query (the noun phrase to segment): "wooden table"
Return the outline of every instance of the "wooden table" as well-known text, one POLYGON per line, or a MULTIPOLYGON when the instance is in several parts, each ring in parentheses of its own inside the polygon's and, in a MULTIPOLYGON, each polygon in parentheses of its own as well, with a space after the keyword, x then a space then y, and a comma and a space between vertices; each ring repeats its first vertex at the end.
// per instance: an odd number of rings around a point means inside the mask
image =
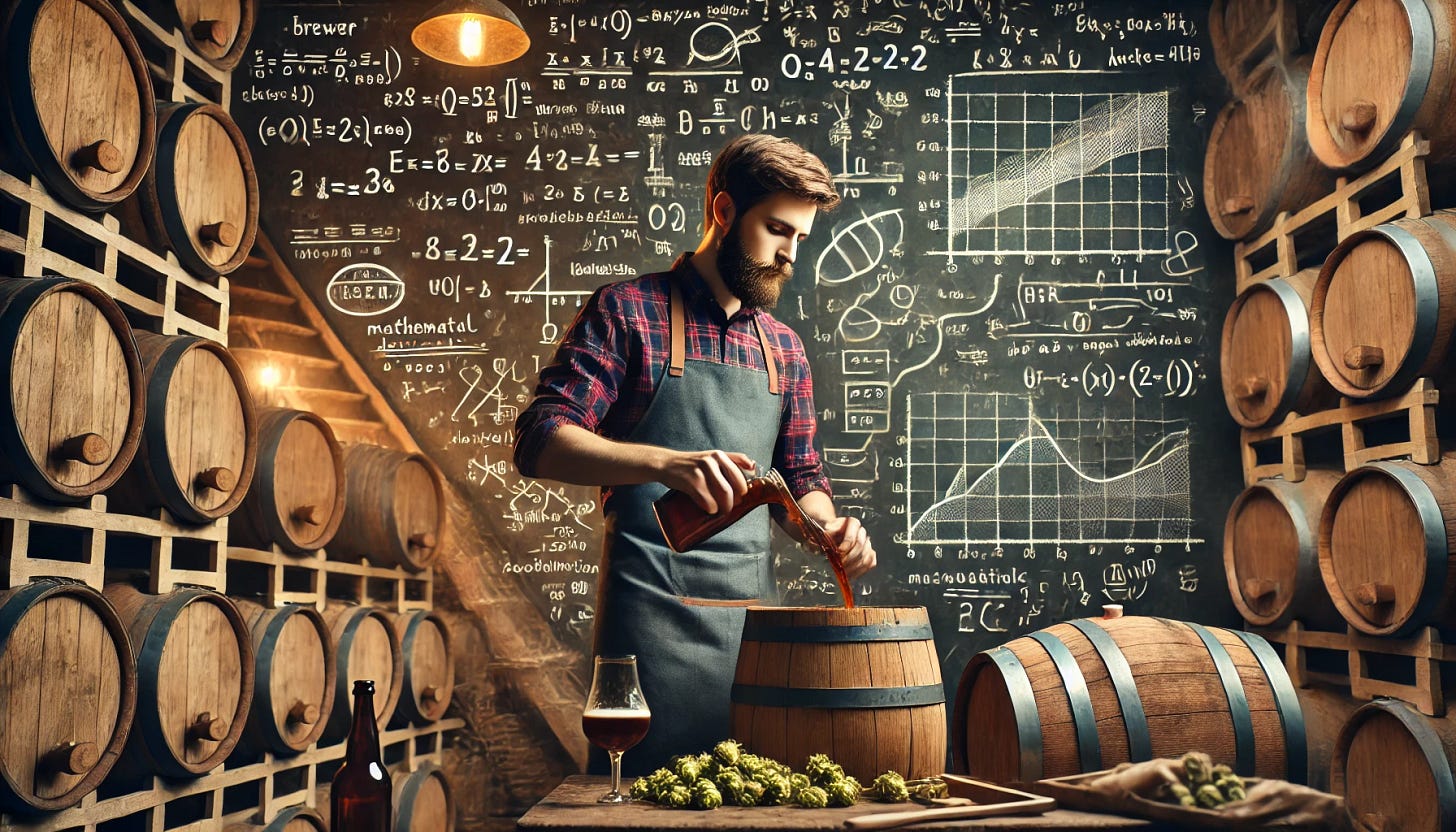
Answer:
MULTIPOLYGON (((551 830, 555 832, 583 832, 620 829, 641 832, 690 829, 725 830, 843 830, 844 820, 857 815, 901 811, 918 807, 914 804, 890 804, 863 802, 854 807, 809 810, 795 807, 722 807, 712 811, 672 810, 648 804, 599 805, 594 801, 609 789, 609 777, 577 775, 569 777, 518 821, 517 830, 551 830)), ((904 828, 917 832, 1017 829, 1080 830, 1155 830, 1156 826, 1145 821, 1107 815, 1057 810, 1038 816, 995 818, 918 824, 904 828)), ((632 778, 624 778, 624 790, 632 778)))

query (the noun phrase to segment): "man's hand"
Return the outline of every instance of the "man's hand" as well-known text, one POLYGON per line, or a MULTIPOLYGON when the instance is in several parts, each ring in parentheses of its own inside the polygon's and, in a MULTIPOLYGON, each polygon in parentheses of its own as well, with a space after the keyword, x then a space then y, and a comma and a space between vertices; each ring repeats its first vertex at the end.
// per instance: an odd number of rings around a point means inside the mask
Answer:
POLYGON ((743 453, 718 450, 673 453, 669 456, 658 479, 670 488, 687 493, 701 509, 711 514, 729 511, 747 492, 748 476, 757 471, 756 463, 743 453))
POLYGON ((867 531, 858 518, 850 516, 838 516, 823 526, 836 543, 844 564, 846 572, 851 579, 857 578, 874 568, 877 563, 876 553, 870 540, 867 531))

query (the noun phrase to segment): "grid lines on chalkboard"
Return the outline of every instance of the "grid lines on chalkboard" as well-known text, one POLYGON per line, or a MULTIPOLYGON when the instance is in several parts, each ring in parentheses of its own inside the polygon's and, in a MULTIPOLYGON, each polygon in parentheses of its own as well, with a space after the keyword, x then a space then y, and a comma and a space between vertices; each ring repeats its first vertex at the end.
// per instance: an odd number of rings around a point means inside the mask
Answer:
POLYGON ((1192 510, 1186 420, 1166 418, 1162 403, 1089 401, 1047 404, 1016 393, 915 393, 907 397, 907 542, 911 545, 1025 545, 1081 543, 1191 543, 1192 510))
POLYGON ((1168 92, 1032 90, 1037 78, 951 76, 948 87, 948 212, 946 252, 950 255, 1010 255, 1152 254, 1169 252, 1168 92))

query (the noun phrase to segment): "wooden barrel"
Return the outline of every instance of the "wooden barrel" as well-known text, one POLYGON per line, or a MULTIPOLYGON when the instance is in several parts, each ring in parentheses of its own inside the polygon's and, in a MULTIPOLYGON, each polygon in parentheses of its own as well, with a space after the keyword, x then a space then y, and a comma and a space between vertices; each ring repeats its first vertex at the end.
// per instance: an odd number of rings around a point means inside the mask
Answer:
POLYGON ((1440 387, 1446 388, 1456 376, 1446 365, 1456 321, 1456 212, 1439 211, 1427 218, 1399 220, 1350 235, 1333 250, 1321 269, 1310 301, 1312 354, 1324 377, 1341 393, 1354 398, 1403 393, 1421 376, 1435 376, 1440 387))
POLYGON ((1295 619, 1326 628, 1340 625, 1342 619, 1330 600, 1321 575, 1318 556, 1318 531, 1321 514, 1330 492, 1341 476, 1338 472, 1309 469, 1304 480, 1296 483, 1275 479, 1258 481, 1237 497, 1229 511, 1225 527, 1223 565, 1233 601, 1245 620, 1257 626, 1279 626, 1295 619))
POLYGON ((403 669, 399 638, 385 614, 369 607, 349 605, 332 605, 323 613, 335 645, 336 667, 333 708, 323 735, 325 741, 336 742, 347 737, 352 721, 352 688, 355 681, 362 679, 374 680, 376 687, 374 702, 376 724, 386 726, 396 707, 402 688, 403 669))
POLYGON ((123 200, 137 189, 153 160, 156 147, 154 94, 144 59, 126 23, 107 0, 18 0, 0 9, 4 63, 6 124, 1 132, 13 133, 18 152, 58 198, 86 211, 101 211, 123 200))
POLYGON ((1178 756, 1190 750, 1204 751, 1241 774, 1305 782, 1305 735, 1301 707, 1280 658, 1264 639, 1248 633, 1156 618, 1130 616, 1116 619, 1082 619, 1061 623, 973 656, 960 679, 951 734, 957 770, 997 782, 1027 782, 1113 767, 1121 762, 1178 756))
POLYGON ((253 401, 239 366, 225 347, 213 341, 189 335, 165 336, 138 331, 136 341, 146 380, 146 417, 139 451, 129 469, 111 492, 112 506, 128 511, 163 507, 182 523, 205 524, 232 513, 242 501, 252 481, 257 452, 257 427, 253 401))
POLYGON ((1373 830, 1456 830, 1456 728, 1449 720, 1428 718, 1396 700, 1377 699, 1356 710, 1340 731, 1332 754, 1329 791, 1344 797, 1351 816, 1373 830))
POLYGON ((254 698, 244 740, 250 753, 265 751, 281 756, 290 756, 305 750, 320 737, 333 707, 336 668, 334 644, 326 622, 314 608, 289 604, 276 608, 266 608, 250 602, 238 601, 237 605, 249 624, 256 667, 254 698))
POLYGON ((206 588, 184 587, 162 595, 147 595, 125 584, 109 584, 104 592, 125 624, 136 654, 138 689, 138 708, 129 750, 139 763, 134 768, 172 778, 186 778, 203 774, 222 764, 238 743, 250 710, 254 689, 254 653, 250 634, 237 608, 227 597, 206 588))
POLYGON ((1452 567, 1456 549, 1456 456, 1446 454, 1439 465, 1422 465, 1403 460, 1372 462, 1350 471, 1332 488, 1319 526, 1319 564, 1326 589, 1343 617, 1356 629, 1372 635, 1404 636, 1426 625, 1456 626, 1456 567, 1452 567))
POLYGON ((243 134, 224 109, 214 104, 185 103, 157 105, 158 134, 156 160, 129 208, 138 213, 153 244, 171 249, 187 271, 206 277, 231 273, 243 263, 256 238, 259 207, 258 187, 253 163, 243 134))
POLYGON ((1281 211, 1295 210, 1332 191, 1333 176, 1310 151, 1304 129, 1305 88, 1308 74, 1308 60, 1287 64, 1281 60, 1270 60, 1253 71, 1241 96, 1224 105, 1212 127, 1204 162, 1204 203, 1215 230, 1226 239, 1247 239, 1267 229, 1281 211))
POLYGON ((782 761, 802 761, 812 754, 831 750, 846 772, 867 783, 889 768, 915 779, 944 771, 946 723, 944 688, 928 616, 924 607, 790 608, 750 607, 747 612, 732 690, 731 734, 756 752, 782 761))
POLYGON ((433 611, 421 610, 394 616, 394 624, 400 641, 402 658, 402 678, 401 693, 393 719, 397 725, 433 723, 442 717, 450 702, 454 684, 454 668, 449 631, 443 618, 433 611))
POLYGON ((1456 154, 1456 109, 1450 106, 1456 67, 1452 43, 1456 30, 1456 8, 1450 0, 1342 0, 1327 18, 1316 50, 1308 84, 1307 133, 1312 150, 1328 166, 1336 169, 1357 168, 1375 164, 1395 150, 1406 133, 1419 128, 1431 142, 1429 162, 1440 162, 1456 154), (1373 57, 1377 56, 1379 71, 1371 71, 1373 57))
POLYGON ((1257 427, 1278 421, 1291 412, 1307 413, 1336 405, 1336 395, 1313 361, 1308 308, 1318 270, 1308 269, 1286 278, 1275 278, 1251 285, 1234 300, 1226 317, 1222 333, 1221 376, 1225 401, 1232 418, 1245 427, 1257 427))
POLYGON ((142 0, 138 5, 155 20, 164 25, 177 27, 190 48, 209 63, 223 70, 232 70, 237 66, 245 52, 255 24, 257 9, 257 0, 142 0))
POLYGON ((130 641, 115 611, 99 592, 75 582, 45 579, 0 592, 0 718, 7 727, 0 735, 0 811, 25 814, 71 807, 96 788, 118 760, 130 731, 137 701, 137 678, 130 641))
POLYGON ((242 823, 229 825, 224 832, 328 832, 328 825, 321 814, 316 810, 302 805, 294 805, 281 810, 274 819, 266 824, 242 823))
POLYGON ((0 279, 0 415, 0 481, 15 482, 43 500, 76 503, 108 488, 120 477, 137 452, 143 421, 144 392, 143 377, 131 329, 121 308, 100 289, 85 283, 62 278, 0 279))
POLYGON ((1242 90, 1251 71, 1257 66, 1266 62, 1270 56, 1281 56, 1284 50, 1295 42, 1296 25, 1294 4, 1288 0, 1212 0, 1208 21, 1209 35, 1215 63, 1236 92, 1242 90))
POLYGON ((239 510, 229 524, 230 539, 237 544, 265 549, 276 543, 286 551, 305 555, 329 544, 343 518, 345 494, 342 451, 328 423, 317 414, 290 409, 265 407, 258 410, 257 462, 252 484, 239 510))
POLYGON ((393 803, 395 810, 394 832, 453 832, 455 825, 454 801, 451 788, 443 770, 433 763, 426 763, 414 772, 393 774, 393 803))
POLYGON ((377 565, 399 566, 414 572, 428 568, 438 554, 445 518, 443 480, 437 468, 425 457, 363 443, 345 445, 344 460, 347 497, 343 518, 329 551, 330 556, 345 560, 356 560, 365 557, 377 565))

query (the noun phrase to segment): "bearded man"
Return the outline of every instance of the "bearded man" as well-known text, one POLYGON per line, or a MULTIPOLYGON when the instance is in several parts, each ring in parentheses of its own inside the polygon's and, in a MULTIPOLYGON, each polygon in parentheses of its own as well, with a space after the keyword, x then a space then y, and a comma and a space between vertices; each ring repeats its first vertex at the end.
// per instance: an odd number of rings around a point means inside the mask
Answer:
MULTIPOLYGON (((651 506, 668 488, 686 492, 707 513, 728 512, 742 496, 761 462, 778 470, 805 512, 825 528, 837 545, 851 578, 874 568, 876 554, 858 518, 837 515, 815 443, 816 419, 810 370, 800 337, 770 315, 819 210, 832 209, 840 200, 824 162, 791 141, 764 135, 744 135, 729 142, 715 159, 706 184, 704 235, 695 252, 681 254, 671 269, 602 287, 591 295, 543 371, 533 400, 516 423, 515 462, 522 475, 600 487, 606 526, 594 628, 596 655, 636 655, 645 699, 654 716, 647 737, 625 757, 628 769, 641 773, 666 764, 671 756, 707 750, 728 735, 731 685, 747 606, 776 603, 777 592, 769 549, 770 513, 761 507, 689 553, 670 552, 651 506)), ((605 756, 593 757, 591 771, 605 773, 605 756)))

